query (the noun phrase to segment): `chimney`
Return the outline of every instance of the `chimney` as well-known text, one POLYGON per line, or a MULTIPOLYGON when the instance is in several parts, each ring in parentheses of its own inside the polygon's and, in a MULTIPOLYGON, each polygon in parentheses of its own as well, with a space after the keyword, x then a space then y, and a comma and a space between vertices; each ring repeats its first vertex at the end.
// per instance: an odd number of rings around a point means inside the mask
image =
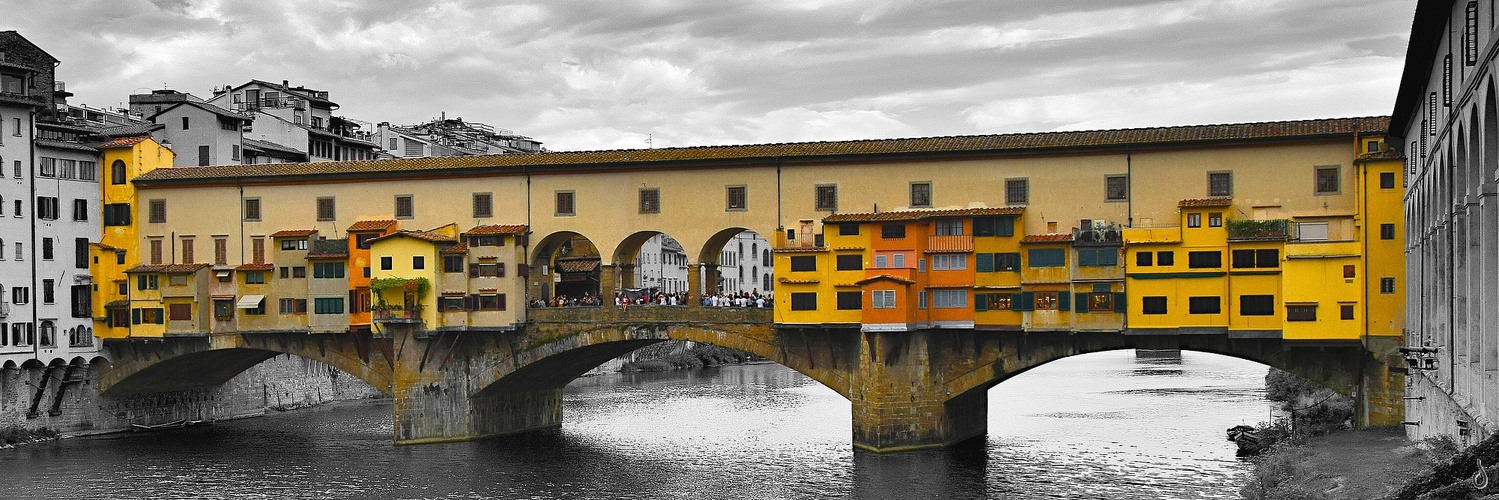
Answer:
POLYGON ((289 81, 287 80, 283 80, 283 87, 288 88, 289 88, 289 81))

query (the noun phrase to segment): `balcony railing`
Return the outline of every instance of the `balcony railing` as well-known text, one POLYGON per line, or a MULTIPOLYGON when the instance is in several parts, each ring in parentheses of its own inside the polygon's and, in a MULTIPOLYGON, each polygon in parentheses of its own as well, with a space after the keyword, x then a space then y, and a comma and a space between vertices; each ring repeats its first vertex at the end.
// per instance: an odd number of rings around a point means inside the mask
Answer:
POLYGON ((1073 246, 1116 246, 1122 244, 1122 229, 1114 223, 1102 226, 1094 226, 1086 228, 1073 228, 1073 246))
POLYGON ((928 239, 928 250, 935 252, 963 252, 972 251, 974 247, 972 235, 944 235, 942 236, 930 236, 928 239))
POLYGON ((373 321, 380 323, 418 323, 422 321, 421 313, 421 309, 396 309, 378 310, 371 311, 373 321))

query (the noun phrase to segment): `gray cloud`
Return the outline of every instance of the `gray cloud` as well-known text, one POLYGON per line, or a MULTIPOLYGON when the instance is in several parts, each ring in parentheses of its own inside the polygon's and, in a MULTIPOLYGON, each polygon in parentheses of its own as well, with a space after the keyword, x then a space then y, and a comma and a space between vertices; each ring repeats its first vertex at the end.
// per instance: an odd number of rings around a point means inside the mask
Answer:
POLYGON ((63 61, 59 71, 81 104, 115 106, 134 90, 162 85, 206 96, 213 87, 258 78, 327 89, 350 118, 410 124, 445 113, 532 135, 555 149, 641 147, 649 134, 656 146, 1047 130, 1383 114, 1391 106, 1414 1, 1027 0, 921 1, 894 0, 678 1, 520 1, 82 0, 71 2, 8 0, 27 16, 4 21, 63 61))

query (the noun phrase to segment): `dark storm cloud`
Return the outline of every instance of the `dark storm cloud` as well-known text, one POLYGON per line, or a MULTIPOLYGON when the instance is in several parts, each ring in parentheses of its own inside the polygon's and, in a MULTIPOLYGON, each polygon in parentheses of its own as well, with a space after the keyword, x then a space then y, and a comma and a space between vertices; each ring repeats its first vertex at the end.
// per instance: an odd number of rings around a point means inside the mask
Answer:
POLYGON ((657 146, 945 134, 1304 118, 1386 113, 1397 81, 1413 0, 1319 1, 980 1, 810 0, 713 2, 658 0, 511 2, 494 1, 84 0, 72 2, 6 0, 27 14, 0 29, 17 29, 63 61, 60 72, 79 102, 100 106, 120 104, 132 90, 163 85, 206 96, 213 87, 258 78, 328 89, 344 115, 372 122, 411 123, 446 113, 532 135, 558 149, 643 146, 648 135, 657 146))

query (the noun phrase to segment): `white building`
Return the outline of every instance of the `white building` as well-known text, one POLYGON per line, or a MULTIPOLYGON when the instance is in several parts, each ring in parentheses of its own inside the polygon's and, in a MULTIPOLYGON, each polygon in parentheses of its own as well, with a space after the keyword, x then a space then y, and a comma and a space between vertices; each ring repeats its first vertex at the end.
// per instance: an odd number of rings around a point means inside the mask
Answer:
POLYGON ((102 232, 101 218, 102 210, 99 158, 99 150, 84 144, 91 131, 61 123, 37 122, 34 204, 36 235, 33 266, 36 276, 32 300, 35 306, 37 329, 36 349, 39 361, 90 359, 99 351, 99 343, 93 337, 89 243, 98 241, 102 232))
POLYGON ((634 269, 634 282, 638 288, 656 288, 663 293, 688 292, 687 277, 687 257, 681 244, 666 234, 657 234, 645 242, 638 253, 634 269))
POLYGON ((719 289, 722 293, 768 292, 773 291, 771 249, 769 242, 753 231, 746 230, 738 234, 727 243, 720 254, 717 270, 719 289))

